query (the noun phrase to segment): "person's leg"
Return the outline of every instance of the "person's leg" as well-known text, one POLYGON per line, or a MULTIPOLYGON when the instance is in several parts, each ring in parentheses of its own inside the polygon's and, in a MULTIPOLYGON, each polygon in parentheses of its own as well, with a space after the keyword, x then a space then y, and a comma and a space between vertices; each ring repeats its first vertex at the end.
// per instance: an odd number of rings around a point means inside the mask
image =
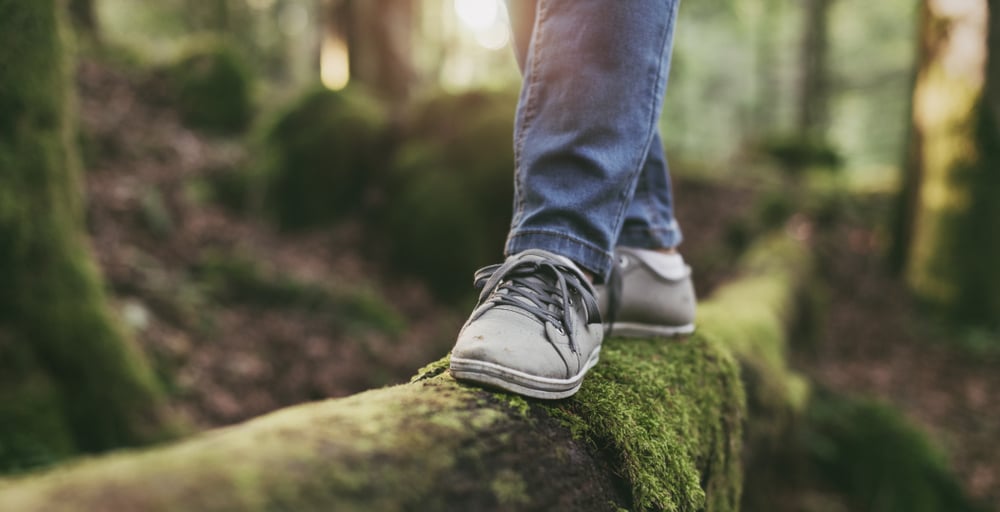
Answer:
POLYGON ((680 228, 673 214, 670 179, 661 141, 658 135, 652 144, 616 246, 616 264, 606 285, 598 289, 599 302, 607 334, 629 337, 673 336, 693 332, 696 301, 691 278, 691 269, 674 249, 679 245, 682 239, 680 228))
MULTIPOLYGON (((597 287, 599 304, 608 333, 633 337, 668 336, 690 332, 694 330, 695 295, 690 276, 691 270, 679 254, 657 254, 663 250, 676 248, 682 240, 682 233, 673 213, 672 192, 668 167, 660 137, 657 130, 646 154, 632 199, 629 203, 621 231, 617 237, 614 267, 609 277, 611 283, 597 287)), ((522 73, 528 58, 535 23, 536 5, 535 0, 508 0, 515 54, 522 73)), ((669 72, 669 50, 666 55, 664 74, 669 72)), ((522 103, 526 100, 525 89, 522 93, 522 103)))
MULTIPOLYGON (((524 83, 516 117, 514 213, 504 263, 479 270, 475 281, 482 290, 477 306, 460 332, 450 358, 450 371, 458 380, 495 387, 537 398, 564 398, 578 391, 585 374, 598 360, 604 333, 595 291, 580 267, 604 280, 612 269, 614 247, 655 136, 666 78, 677 0, 537 0, 534 21, 526 52, 518 55, 524 69, 524 83)), ((526 31, 514 27, 521 49, 526 31)))
MULTIPOLYGON (((682 233, 673 213, 672 193, 668 166, 658 130, 647 152, 632 200, 629 205, 617 245, 650 249, 673 248, 679 245, 682 240, 682 233)), ((513 37, 513 48, 519 67, 523 73, 535 24, 536 0, 506 0, 513 37)), ((666 66, 665 73, 669 73, 669 51, 666 66)))
POLYGON ((644 242, 641 246, 657 246, 679 238, 670 208, 669 190, 661 186, 668 179, 656 131, 667 77, 677 4, 676 0, 634 0, 624 3, 601 0, 510 0, 517 53, 525 75, 515 129, 515 157, 516 167, 514 213, 506 251, 509 256, 527 249, 542 249, 568 257, 603 280, 611 270, 614 246, 624 228, 630 242, 644 228, 658 237, 644 242), (522 20, 534 17, 530 34, 522 20), (662 176, 644 176, 650 169, 662 171, 662 176), (634 202, 638 184, 641 197, 634 202))
POLYGON ((652 143, 637 184, 633 198, 629 205, 621 232, 616 245, 648 249, 676 248, 683 239, 681 230, 673 212, 673 200, 668 166, 658 132, 652 143))

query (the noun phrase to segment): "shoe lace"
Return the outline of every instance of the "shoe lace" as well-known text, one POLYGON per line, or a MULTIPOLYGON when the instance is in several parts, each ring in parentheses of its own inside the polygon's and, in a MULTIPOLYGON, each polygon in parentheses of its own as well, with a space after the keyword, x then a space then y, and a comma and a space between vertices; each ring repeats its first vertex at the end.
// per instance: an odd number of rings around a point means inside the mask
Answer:
POLYGON ((514 306, 529 313, 544 324, 551 323, 563 334, 567 335, 571 352, 579 353, 570 315, 573 305, 571 293, 581 298, 589 318, 598 312, 593 295, 574 270, 564 264, 548 261, 519 260, 513 259, 503 263, 484 267, 475 273, 475 287, 481 290, 474 320, 493 307, 504 305, 514 306))

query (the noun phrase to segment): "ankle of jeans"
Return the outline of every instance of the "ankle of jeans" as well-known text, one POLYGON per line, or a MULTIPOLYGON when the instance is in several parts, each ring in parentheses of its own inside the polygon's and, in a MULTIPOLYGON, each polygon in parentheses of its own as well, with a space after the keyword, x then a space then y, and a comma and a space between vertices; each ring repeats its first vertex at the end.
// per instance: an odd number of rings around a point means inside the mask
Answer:
POLYGON ((565 257, 571 260, 584 270, 593 274, 595 283, 602 283, 606 281, 613 262, 613 256, 610 252, 602 250, 590 243, 560 232, 541 230, 526 230, 511 233, 507 241, 505 253, 509 256, 530 249, 542 249, 565 257))
POLYGON ((623 229, 620 234, 616 245, 648 249, 675 248, 683 241, 683 234, 675 222, 672 227, 659 228, 635 227, 623 229))

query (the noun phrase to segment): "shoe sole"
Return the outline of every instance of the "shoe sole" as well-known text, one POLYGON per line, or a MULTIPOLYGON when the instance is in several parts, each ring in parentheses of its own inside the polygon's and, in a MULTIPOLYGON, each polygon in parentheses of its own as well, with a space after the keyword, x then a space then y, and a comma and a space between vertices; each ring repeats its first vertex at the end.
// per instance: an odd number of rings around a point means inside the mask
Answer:
POLYGON ((527 397, 549 400, 568 398, 578 391, 586 374, 599 360, 600 347, 597 347, 589 357, 586 365, 573 377, 566 379, 555 379, 535 376, 494 363, 469 359, 452 358, 450 364, 450 373, 459 381, 468 382, 515 393, 527 397))
POLYGON ((610 337, 644 338, 657 337, 675 337, 693 333, 695 330, 695 323, 678 326, 666 326, 650 324, 645 324, 629 322, 615 322, 611 331, 610 337))

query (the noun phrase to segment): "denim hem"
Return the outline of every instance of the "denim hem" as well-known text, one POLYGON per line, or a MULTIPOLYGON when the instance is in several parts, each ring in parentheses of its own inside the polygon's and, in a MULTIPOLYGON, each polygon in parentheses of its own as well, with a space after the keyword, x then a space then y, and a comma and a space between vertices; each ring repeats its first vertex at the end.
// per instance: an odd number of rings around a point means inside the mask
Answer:
POLYGON ((683 234, 675 222, 672 227, 665 228, 657 227, 652 228, 640 227, 636 227, 623 229, 618 238, 617 245, 649 249, 666 248, 673 248, 678 246, 683 240, 683 234))
POLYGON ((561 232, 538 230, 525 230, 512 233, 508 239, 506 247, 506 255, 512 255, 530 249, 542 249, 568 258, 584 269, 594 273, 596 282, 604 282, 610 273, 613 260, 613 255, 586 242, 561 232))

